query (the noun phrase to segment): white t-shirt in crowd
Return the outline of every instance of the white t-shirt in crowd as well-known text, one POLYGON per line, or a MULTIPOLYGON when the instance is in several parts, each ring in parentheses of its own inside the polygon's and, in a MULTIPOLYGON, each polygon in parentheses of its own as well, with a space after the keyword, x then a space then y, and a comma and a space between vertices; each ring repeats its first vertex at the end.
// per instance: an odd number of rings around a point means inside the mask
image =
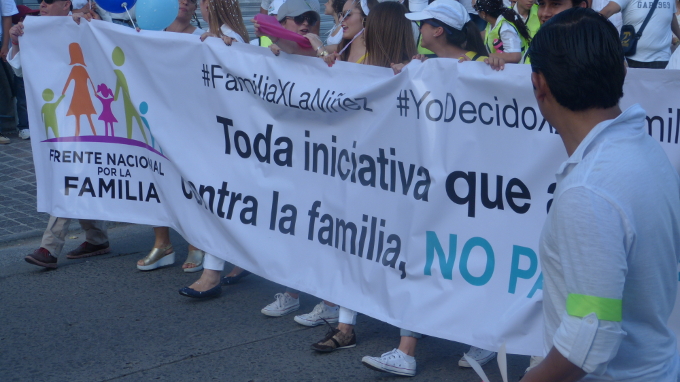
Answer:
MULTIPOLYGON (((14 1, 15 0, 0 0, 0 16, 12 16, 18 13, 18 10, 14 1)), ((0 42, 2 42, 2 38, 3 32, 0 22, 0 42)))
MULTIPOLYGON (((620 33, 623 24, 622 17, 621 13, 616 13, 609 18, 609 21, 616 27, 618 32, 620 33)), ((599 12, 609 3, 609 0, 592 0, 592 9, 599 12)))
MULTIPOLYGON (((657 7, 637 44, 636 54, 627 58, 641 62, 668 61, 671 54, 670 47, 672 39, 672 32, 670 27, 672 19, 675 15, 676 9, 675 0, 659 0, 657 7)), ((655 0, 612 0, 620 6, 624 25, 633 25, 636 31, 639 30, 655 0)))
POLYGON ((636 103, 615 119, 602 122, 594 127, 556 174, 557 182, 552 205, 544 225, 539 244, 541 265, 544 277, 543 286, 544 336, 546 352, 553 347, 571 362, 589 374, 582 381, 677 382, 680 371, 680 359, 676 345, 676 337, 667 324, 675 302, 678 285, 678 260, 680 246, 680 179, 661 146, 647 132, 646 112, 636 103))
MULTIPOLYGON (((501 24, 500 31, 500 37, 503 44, 503 53, 510 53, 521 52, 521 42, 520 37, 517 31, 513 25, 509 21, 505 21, 502 26, 501 24)), ((504 18, 500 15, 496 22, 500 22, 504 18)))

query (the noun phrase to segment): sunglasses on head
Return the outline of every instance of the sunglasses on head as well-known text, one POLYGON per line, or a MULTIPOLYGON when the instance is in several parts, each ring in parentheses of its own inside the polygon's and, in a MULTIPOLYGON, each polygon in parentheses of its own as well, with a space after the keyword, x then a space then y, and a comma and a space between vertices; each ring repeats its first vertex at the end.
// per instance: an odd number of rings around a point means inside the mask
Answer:
POLYGON ((297 25, 301 25, 306 21, 310 27, 313 27, 318 21, 318 20, 317 16, 313 13, 307 13, 293 17, 286 17, 286 19, 292 19, 297 25))

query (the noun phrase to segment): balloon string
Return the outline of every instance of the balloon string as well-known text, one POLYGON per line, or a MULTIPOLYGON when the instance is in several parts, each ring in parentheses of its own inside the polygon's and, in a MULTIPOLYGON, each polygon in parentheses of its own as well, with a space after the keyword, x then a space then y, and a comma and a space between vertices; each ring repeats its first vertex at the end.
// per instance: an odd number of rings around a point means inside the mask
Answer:
POLYGON ((133 25, 134 29, 137 29, 137 26, 136 26, 134 21, 132 17, 129 12, 128 8, 127 8, 126 4, 124 5, 123 5, 129 17, 131 22, 133 25))

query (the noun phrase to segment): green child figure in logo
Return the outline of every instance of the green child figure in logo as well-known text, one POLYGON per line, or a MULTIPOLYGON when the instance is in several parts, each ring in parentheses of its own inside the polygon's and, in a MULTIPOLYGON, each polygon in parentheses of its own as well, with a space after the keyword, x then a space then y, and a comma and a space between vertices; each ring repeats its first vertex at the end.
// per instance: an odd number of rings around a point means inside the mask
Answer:
POLYGON ((46 133, 46 138, 48 138, 49 128, 51 128, 56 138, 60 137, 59 136, 58 131, 58 123, 56 113, 56 109, 61 101, 66 96, 61 95, 56 102, 50 103, 54 97, 54 92, 50 89, 45 89, 42 94, 43 99, 47 102, 41 107, 41 114, 43 121, 45 125, 46 133))
MULTIPOLYGON (((148 144, 148 142, 140 116, 132 102, 131 99, 127 82, 125 76, 119 69, 115 69, 114 72, 117 78, 115 88, 114 101, 117 101, 119 96, 119 91, 122 90, 123 101, 125 114, 127 133, 127 138, 132 139, 132 121, 134 117, 137 121, 138 125, 146 143, 148 144)), ((125 56, 123 51, 120 47, 116 47, 113 51, 112 56, 113 63, 117 66, 122 66, 125 62, 125 56)))

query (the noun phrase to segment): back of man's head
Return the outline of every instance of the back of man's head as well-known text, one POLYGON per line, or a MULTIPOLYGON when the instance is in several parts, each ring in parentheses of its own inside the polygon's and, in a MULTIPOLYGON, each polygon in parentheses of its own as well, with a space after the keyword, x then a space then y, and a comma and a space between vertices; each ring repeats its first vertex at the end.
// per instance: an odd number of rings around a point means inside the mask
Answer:
POLYGON ((573 111, 580 111, 595 108, 608 108, 616 106, 623 95, 623 84, 626 72, 619 35, 615 27, 605 17, 589 8, 572 8, 556 15, 544 24, 532 40, 528 54, 531 60, 532 71, 543 75, 554 98, 562 106, 573 111))

